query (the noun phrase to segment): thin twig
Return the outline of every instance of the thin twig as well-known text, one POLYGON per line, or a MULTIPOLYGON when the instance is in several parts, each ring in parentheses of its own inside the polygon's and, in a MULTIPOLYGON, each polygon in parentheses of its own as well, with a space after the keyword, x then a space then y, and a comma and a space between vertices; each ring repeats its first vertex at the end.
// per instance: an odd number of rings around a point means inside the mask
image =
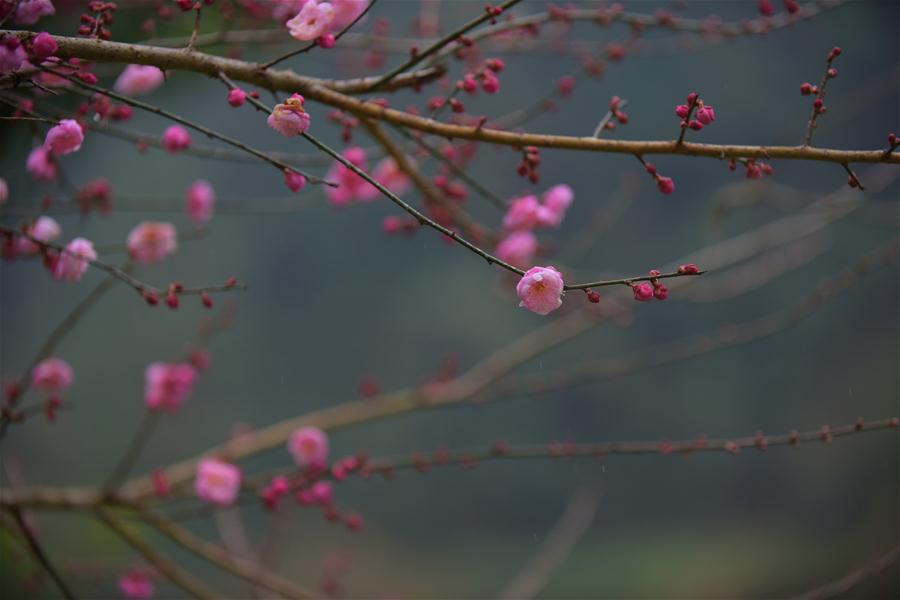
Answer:
POLYGON ((38 561, 53 580, 64 597, 70 600, 74 600, 75 596, 51 561, 43 549, 23 517, 21 509, 14 507, 11 511, 14 518, 22 532, 30 549, 38 561))

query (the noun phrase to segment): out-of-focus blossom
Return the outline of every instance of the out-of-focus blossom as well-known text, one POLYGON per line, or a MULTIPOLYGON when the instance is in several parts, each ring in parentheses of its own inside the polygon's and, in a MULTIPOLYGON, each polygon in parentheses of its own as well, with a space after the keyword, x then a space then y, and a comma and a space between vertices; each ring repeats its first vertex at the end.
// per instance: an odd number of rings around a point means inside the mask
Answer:
POLYGON ((89 261, 97 260, 97 254, 93 246, 92 242, 84 238, 75 238, 65 247, 65 251, 61 252, 52 268, 52 276, 57 280, 76 282, 80 280, 89 266, 89 261))
POLYGON ((56 125, 50 129, 46 135, 44 143, 44 147, 49 149, 54 155, 63 155, 72 153, 79 150, 84 140, 84 134, 82 129, 78 122, 72 119, 63 119, 56 125))
POLYGON ((55 180, 57 176, 57 167, 48 149, 41 146, 32 150, 27 159, 26 164, 26 168, 35 180, 47 182, 55 180))
POLYGON ((65 361, 59 358, 47 358, 36 365, 31 374, 31 381, 33 386, 38 389, 54 394, 59 393, 70 387, 74 380, 74 374, 70 365, 65 361))
POLYGON ((20 0, 16 8, 16 12, 14 22, 20 25, 32 25, 38 21, 43 16, 50 16, 55 14, 55 10, 54 6, 50 0, 20 0))
POLYGON ((151 263, 160 261, 177 250, 177 233, 175 227, 171 223, 157 222, 142 222, 130 231, 127 240, 127 248, 132 259, 140 263, 151 263))
POLYGON ((196 369, 189 363, 173 363, 153 362, 145 369, 145 404, 149 410, 164 410, 170 412, 176 411, 184 402, 193 388, 197 375, 196 369))
POLYGON ((288 441, 288 449, 297 465, 304 467, 324 467, 328 456, 329 448, 327 435, 320 429, 313 427, 304 427, 293 432, 288 441))
POLYGON ((207 181, 202 179, 196 181, 190 185, 187 191, 186 212, 189 218, 197 224, 203 224, 210 220, 213 216, 215 200, 215 193, 211 184, 207 181))
POLYGON ((164 72, 155 66, 148 66, 144 65, 130 64, 121 72, 114 85, 114 89, 119 93, 130 96, 139 96, 149 94, 158 88, 165 80, 164 72))
POLYGON ((538 243, 535 236, 531 231, 525 230, 514 231, 508 235, 497 245, 496 250, 497 257, 506 262, 520 268, 524 268, 531 264, 538 247, 538 243))
POLYGON ((201 500, 220 506, 228 506, 234 502, 240 489, 241 477, 241 470, 236 466, 211 457, 199 461, 195 482, 195 492, 201 500))

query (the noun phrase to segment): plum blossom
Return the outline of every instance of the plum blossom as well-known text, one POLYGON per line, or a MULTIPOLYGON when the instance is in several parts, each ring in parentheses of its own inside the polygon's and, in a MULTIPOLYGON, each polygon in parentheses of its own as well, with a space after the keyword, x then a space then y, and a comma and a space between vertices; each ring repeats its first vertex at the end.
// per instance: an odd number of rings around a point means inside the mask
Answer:
POLYGON ((202 224, 210 220, 213 215, 215 200, 215 193, 213 187, 208 181, 200 179, 192 183, 187 190, 187 194, 186 211, 189 218, 197 224, 202 224))
POLYGON ((31 52, 34 57, 39 60, 43 60, 55 54, 58 49, 58 45, 52 36, 46 32, 41 32, 31 41, 31 52))
POLYGON ((0 41, 0 74, 4 75, 18 70, 26 63, 27 55, 18 38, 12 36, 8 36, 0 41))
POLYGON ((145 369, 145 404, 149 410, 165 410, 169 412, 174 412, 182 405, 190 393, 197 377, 196 369, 189 363, 173 363, 153 362, 145 369))
POLYGON ((165 75, 163 71, 154 66, 130 64, 121 72, 114 85, 114 89, 118 92, 130 96, 139 96, 149 94, 158 88, 165 81, 165 75))
POLYGON ((171 223, 157 222, 142 222, 131 230, 127 238, 127 248, 132 259, 140 263, 151 263, 161 261, 177 250, 177 233, 175 227, 171 223))
MULTIPOLYGON (((42 242, 51 242, 60 236, 61 232, 61 228, 58 222, 49 216, 43 215, 35 220, 25 231, 33 238, 42 242)), ((16 241, 16 252, 21 254, 30 255, 37 254, 40 250, 40 246, 31 240, 25 237, 18 237, 16 241)))
MULTIPOLYGON (((375 199, 378 195, 378 190, 365 180, 341 163, 337 161, 326 175, 326 179, 338 183, 338 187, 328 187, 325 191, 326 198, 333 206, 342 206, 350 203, 355 200, 366 201, 375 199)), ((363 171, 367 171, 367 162, 365 150, 360 147, 349 147, 343 153, 343 157, 349 162, 363 171)))
POLYGON ((74 380, 74 374, 70 365, 66 361, 55 357, 46 359, 37 364, 31 373, 31 383, 36 388, 54 394, 59 393, 70 387, 74 380))
POLYGON ((318 2, 314 0, 308 0, 303 6, 298 14, 286 22, 290 35, 294 38, 301 41, 309 41, 314 40, 326 33, 335 16, 335 11, 333 5, 327 2, 318 2))
POLYGON ((531 263, 537 250, 538 244, 537 239, 531 231, 524 230, 520 231, 514 231, 508 235, 497 245, 496 250, 497 257, 506 262, 520 268, 524 268, 531 263))
POLYGON ((542 227, 560 227, 566 213, 574 198, 574 193, 569 185, 559 184, 545 191, 540 200, 535 195, 529 195, 514 199, 510 204, 503 219, 504 228, 511 231, 532 229, 542 227))
POLYGON ((27 159, 26 164, 26 168, 35 180, 44 182, 56 180, 57 174, 57 167, 48 149, 41 146, 32 150, 27 159))
MULTIPOLYGON (((372 173, 373 178, 396 195, 400 196, 407 192, 410 188, 411 184, 409 177, 399 168, 395 160, 391 156, 381 160, 375 167, 372 173)), ((376 191, 373 193, 368 191, 365 199, 369 199, 368 194, 372 194, 372 197, 377 197, 378 191, 370 184, 367 186, 376 191)))
POLYGON ((648 301, 654 297, 654 287, 649 283, 643 282, 632 286, 634 298, 635 300, 643 302, 648 301))
POLYGON ((195 482, 195 492, 201 500, 220 506, 227 506, 233 503, 239 492, 242 475, 240 469, 236 466, 211 457, 199 461, 195 482))
POLYGON ((97 254, 91 241, 80 237, 74 239, 65 247, 65 251, 58 256, 52 268, 53 279, 74 282, 79 281, 89 266, 89 261, 97 260, 97 254))
POLYGON ((143 569, 132 569, 122 575, 118 580, 119 591, 127 598, 131 600, 147 600, 153 597, 155 592, 155 583, 151 573, 147 570, 143 569))
POLYGON ((329 448, 327 435, 320 429, 313 427, 304 427, 294 431, 288 441, 288 449, 296 463, 302 467, 324 467, 328 456, 329 448))
POLYGON ((289 169, 285 169, 284 174, 285 184, 292 192, 299 192, 306 184, 306 178, 301 174, 289 169))
POLYGON ((335 31, 340 31, 352 23, 367 7, 369 0, 330 0, 334 10, 334 17, 330 28, 335 31))
POLYGON ((54 6, 50 0, 20 0, 16 9, 15 22, 21 25, 32 25, 38 21, 43 16, 50 16, 55 14, 55 10, 54 6))
POLYGON ((189 148, 191 144, 191 139, 187 130, 180 125, 172 125, 165 130, 162 139, 162 145, 169 153, 176 153, 182 150, 189 148))
POLYGON ((84 139, 84 134, 82 129, 78 122, 72 119, 63 119, 56 125, 47 132, 44 143, 44 147, 48 149, 55 155, 64 155, 79 151, 84 139))
POLYGON ((310 126, 310 117, 304 108, 304 97, 298 94, 294 94, 283 103, 277 104, 267 119, 268 125, 286 137, 291 137, 299 135, 308 130, 310 126))
POLYGON ((546 267, 533 267, 526 272, 518 283, 516 288, 517 294, 521 300, 520 306, 541 315, 546 315, 560 307, 562 303, 561 296, 564 290, 564 282, 560 273, 551 266, 546 267))

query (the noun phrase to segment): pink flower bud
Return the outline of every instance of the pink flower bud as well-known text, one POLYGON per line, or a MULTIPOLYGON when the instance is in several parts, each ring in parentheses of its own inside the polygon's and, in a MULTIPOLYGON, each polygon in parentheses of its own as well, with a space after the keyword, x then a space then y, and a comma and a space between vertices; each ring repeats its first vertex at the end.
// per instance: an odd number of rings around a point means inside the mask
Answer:
POLYGON ((234 88, 229 91, 227 98, 227 101, 230 106, 235 107, 240 107, 245 103, 246 99, 246 93, 239 88, 234 88))
POLYGON ((650 283, 642 282, 632 286, 633 294, 635 300, 643 302, 647 301, 654 297, 654 288, 650 283))
POLYGON ((336 40, 335 36, 331 33, 326 33, 317 39, 317 44, 324 49, 328 49, 332 48, 336 44, 336 40))
POLYGON ((58 358, 48 358, 37 364, 31 373, 31 382, 34 387, 43 391, 55 394, 59 393, 70 387, 74 379, 74 374, 72 369, 66 361, 58 358))
POLYGON ((708 125, 712 123, 715 118, 715 114, 712 106, 705 105, 696 111, 696 118, 704 125, 708 125))
POLYGON ((202 179, 194 182, 190 185, 187 191, 186 210, 189 219, 198 224, 203 224, 209 221, 213 215, 215 200, 215 193, 212 185, 208 182, 202 179))
POLYGON ((31 49, 33 55, 38 61, 42 61, 47 58, 54 55, 58 49, 58 45, 52 36, 46 32, 41 32, 32 40, 31 49))
POLYGON ((667 195, 673 193, 675 189, 675 185, 673 180, 669 177, 659 176, 657 179, 657 185, 660 192, 667 195))
POLYGON ((482 77, 482 88, 486 93, 491 94, 497 93, 500 88, 500 83, 498 78, 490 71, 485 71, 482 77))
POLYGON ((292 192, 299 192, 306 184, 306 179, 303 175, 291 170, 285 170, 284 173, 285 184, 292 192))
POLYGON ((190 147, 191 143, 191 138, 187 130, 182 125, 172 125, 166 129, 162 137, 162 145, 169 153, 176 153, 190 147))

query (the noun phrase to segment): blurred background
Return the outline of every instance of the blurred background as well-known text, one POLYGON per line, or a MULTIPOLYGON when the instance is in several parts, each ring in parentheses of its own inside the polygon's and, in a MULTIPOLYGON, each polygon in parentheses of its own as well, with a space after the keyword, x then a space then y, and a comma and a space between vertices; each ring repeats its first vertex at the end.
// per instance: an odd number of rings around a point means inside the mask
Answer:
MULTIPOLYGON (((288 504, 274 517, 255 505, 242 510, 251 541, 272 546, 272 566, 311 587, 339 563, 343 596, 366 598, 484 598, 497 596, 541 547, 576 490, 588 489, 601 498, 593 522, 540 596, 557 598, 762 598, 796 594, 835 579, 895 546, 900 535, 900 454, 895 430, 760 452, 493 462, 471 470, 450 468, 340 484, 336 502, 365 516, 366 528, 358 533, 325 523, 319 512, 288 504)), ((99 246, 123 243, 129 230, 142 220, 166 220, 189 232, 182 208, 185 190, 197 177, 211 181, 219 198, 218 213, 201 239, 183 242, 173 259, 137 269, 136 276, 161 286, 175 280, 198 286, 236 277, 251 286, 248 292, 216 296, 216 311, 234 311, 234 325, 211 338, 212 362, 178 416, 164 417, 133 472, 137 475, 216 446, 240 427, 257 427, 356 398, 359 381, 374 377, 386 391, 420 384, 454 360, 463 371, 530 331, 588 306, 581 294, 570 294, 563 309, 545 319, 517 307, 513 281, 427 229, 409 237, 385 235, 379 223, 399 211, 385 200, 334 210, 314 185, 289 197, 280 175, 264 164, 221 162, 152 148, 141 154, 132 143, 89 132, 81 151, 62 160, 75 187, 102 175, 114 186, 112 215, 59 214, 64 239, 85 235, 99 246)), ((777 161, 773 178, 752 182, 717 160, 664 156, 650 158, 677 185, 674 195, 662 196, 632 156, 542 150, 541 182, 533 186, 514 172, 521 155, 507 148, 482 147, 466 172, 504 199, 568 182, 576 198, 560 231, 541 234, 543 264, 563 263, 580 275, 632 275, 680 264, 700 249, 789 215, 834 192, 858 204, 848 215, 774 250, 770 257, 802 255, 799 266, 746 293, 702 303, 727 285, 727 273, 713 271, 694 287, 673 285, 669 301, 637 305, 626 288, 604 290, 602 303, 622 301, 632 315, 603 323, 578 339, 522 366, 520 373, 537 374, 587 360, 616 359, 652 351, 673 340, 764 317, 803 300, 814 286, 897 234, 898 169, 857 167, 861 180, 878 180, 878 191, 851 191, 836 164, 777 161), (613 209, 619 214, 610 228, 591 232, 591 221, 613 209)), ((545 394, 519 394, 490 402, 408 414, 332 432, 332 455, 408 453, 415 450, 548 442, 718 438, 814 429, 898 414, 898 276, 891 262, 774 336, 668 364, 545 394)), ((900 4, 888 0, 844 3, 807 22, 763 35, 716 42, 661 29, 647 30, 632 55, 609 65, 603 78, 578 80, 572 96, 525 125, 530 131, 589 136, 614 94, 628 100, 629 123, 606 135, 628 139, 667 139, 678 134, 673 107, 695 90, 716 109, 717 122, 688 138, 711 143, 800 144, 811 103, 797 92, 802 81, 819 82, 828 50, 842 46, 814 145, 851 149, 879 148, 899 125, 900 4)), ((143 414, 143 373, 147 363, 184 357, 208 311, 192 300, 177 310, 147 307, 130 289, 117 285, 82 320, 56 351, 75 368, 76 382, 65 397, 74 407, 52 424, 37 418, 12 429, 1 447, 4 462, 25 484, 96 485, 103 481, 131 439, 143 414)), ((79 285, 54 282, 36 261, 4 261, 0 267, 0 374, 7 379, 25 370, 45 338, 104 275, 92 270, 79 285)), ((115 578, 137 558, 94 518, 43 511, 35 516, 46 546, 84 597, 116 597, 115 578)), ((148 100, 261 149, 310 154, 311 145, 275 134, 251 108, 229 108, 221 82, 177 71, 148 100)), ((548 44, 533 52, 485 53, 506 60, 499 94, 465 99, 468 112, 496 117, 535 102, 580 63, 548 44)), ((0 216, 5 225, 15 225, 47 195, 65 198, 54 184, 35 184, 24 170, 24 157, 37 142, 28 125, 6 122, 1 128, 0 169, 12 193, 0 216)), ((339 43, 336 49, 302 54, 283 65, 312 76, 349 77, 379 73, 405 59, 389 53, 376 71, 339 43)), ((661 7, 691 17, 738 21, 757 17, 756 2, 627 2, 626 9, 651 14, 661 7)), ((412 37, 419 1, 380 0, 358 31, 369 33, 381 18, 390 22, 390 35, 412 37)), ((608 43, 628 40, 628 27, 576 23, 564 35, 599 55, 608 43)), ((0 591, 5 598, 34 597, 20 586, 28 567, 4 541, 0 591)), ((245 585, 157 540, 185 565, 235 597, 250 594, 245 585)), ((124 3, 118 14, 113 39, 140 41, 148 7, 124 3)), ((434 3, 444 33, 483 10, 481 1, 434 3)), ((897 569, 854 589, 852 597, 896 597, 900 591, 897 569)), ((315 135, 340 148, 340 128, 327 121, 328 107, 308 103, 315 135)), ((498 228, 502 214, 472 193, 465 207, 489 227, 498 228)), ((168 122, 138 110, 126 128, 160 135, 168 122)), ((286 34, 283 46, 243 46, 243 58, 263 61, 295 46, 286 34)), ((38 23, 52 33, 73 34, 78 9, 38 23)), ((281 448, 245 463, 251 471, 287 465, 290 457, 281 448)), ((180 14, 154 32, 160 37, 188 35, 194 17, 180 14)), ((392 106, 424 106, 433 91, 392 94, 392 106)), ((216 540, 216 522, 207 518, 186 522, 197 532, 216 540)), ((216 31, 219 12, 205 12, 202 32, 216 31)), ((101 65, 102 84, 111 85, 120 68, 101 65)), ((180 597, 181 590, 161 582, 158 597, 180 597)), ((545 4, 526 1, 516 15, 542 10, 545 4)), ((352 142, 369 148, 373 142, 359 129, 352 142)), ((52 105, 74 108, 74 99, 59 98, 52 105)), ((561 35, 547 25, 541 40, 561 35)), ((125 255, 102 254, 113 263, 125 255)))

